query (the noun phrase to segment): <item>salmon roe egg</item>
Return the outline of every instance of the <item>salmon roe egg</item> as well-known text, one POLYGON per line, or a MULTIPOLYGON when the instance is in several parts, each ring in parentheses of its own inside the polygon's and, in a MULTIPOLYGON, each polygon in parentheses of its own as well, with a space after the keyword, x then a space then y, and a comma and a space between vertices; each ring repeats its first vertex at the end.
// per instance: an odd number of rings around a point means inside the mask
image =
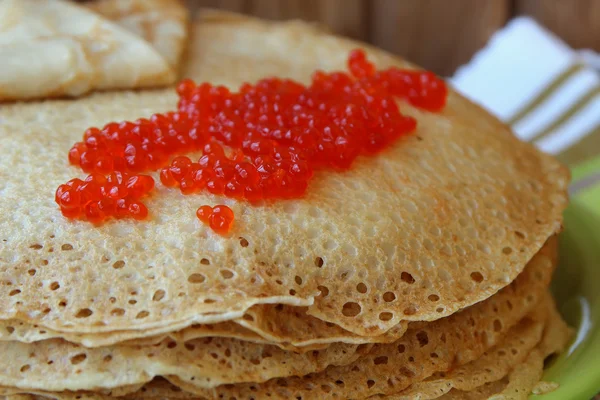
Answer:
MULTIPOLYGON (((392 67, 378 71, 362 50, 353 50, 348 57, 348 72, 331 72, 315 71, 308 86, 288 79, 267 78, 253 84, 245 83, 236 91, 207 83, 197 84, 190 80, 181 81, 176 89, 179 99, 176 110, 130 122, 110 123, 101 128, 90 128, 84 133, 82 141, 74 144, 68 154, 68 162, 91 174, 136 173, 158 169, 160 182, 167 187, 177 187, 185 195, 206 191, 218 195, 250 202, 298 198, 304 195, 314 174, 321 170, 337 171, 350 169, 356 157, 374 155, 415 130, 417 123, 415 119, 400 112, 397 98, 403 98, 415 107, 434 112, 443 109, 447 98, 447 88, 444 81, 429 72, 392 67), (183 154, 200 151, 202 155, 194 160, 183 154)), ((89 204, 73 186, 62 188, 56 199, 64 215, 70 218, 83 217, 95 222, 103 220, 106 215, 142 219, 148 214, 143 204, 126 200, 132 195, 135 201, 150 185, 148 178, 137 178, 135 187, 130 188, 112 184, 103 194, 104 203, 89 204), (116 208, 109 202, 126 201, 116 208)))
POLYGON ((218 205, 214 207, 203 205, 196 212, 198 218, 204 223, 209 225, 213 231, 223 235, 228 233, 230 230, 234 220, 234 213, 230 208, 224 205, 218 205))

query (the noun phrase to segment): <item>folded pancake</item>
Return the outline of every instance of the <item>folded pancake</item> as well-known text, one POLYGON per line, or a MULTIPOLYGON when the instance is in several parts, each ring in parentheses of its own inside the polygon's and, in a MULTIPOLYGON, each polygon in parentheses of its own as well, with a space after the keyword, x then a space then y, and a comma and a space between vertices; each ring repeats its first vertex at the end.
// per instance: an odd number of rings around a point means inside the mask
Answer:
MULTIPOLYGON (((0 0, 0 58, 4 61, 0 67, 0 101, 66 96, 76 96, 98 89, 117 89, 161 86, 175 82, 176 70, 153 46, 141 37, 89 10, 71 2, 60 0, 0 0)), ((170 60, 175 60, 174 52, 170 60)))
MULTIPOLYGON (((307 314, 361 336, 379 336, 403 321, 436 320, 489 297, 514 279, 553 233, 560 229, 569 173, 557 161, 513 137, 508 128, 452 91, 446 107, 441 113, 425 113, 402 101, 401 111, 418 119, 417 131, 375 157, 359 158, 347 173, 318 172, 303 199, 253 205, 204 193, 191 196, 160 186, 147 204, 152 214, 147 222, 115 220, 98 227, 83 221, 63 219, 53 199, 55 187, 79 173, 67 163, 66 153, 86 128, 117 120, 134 119, 173 108, 177 100, 172 90, 140 93, 101 93, 80 100, 8 105, 0 109, 0 147, 6 151, 0 161, 0 261, 0 283, 7 289, 0 292, 0 319, 16 319, 60 332, 89 333, 159 329, 180 330, 187 326, 239 319, 255 304, 282 304, 307 307, 307 314), (235 230, 228 236, 216 235, 193 216, 200 204, 226 203, 236 214, 235 230)), ((315 69, 342 70, 349 50, 364 45, 332 36, 300 23, 269 23, 212 14, 196 24, 187 76, 232 87, 270 75, 306 81, 315 69)), ((366 48, 377 67, 412 65, 375 49, 366 48)))
POLYGON ((83 4, 88 8, 144 39, 156 49, 170 65, 173 70, 179 72, 181 60, 188 37, 189 17, 189 12, 181 0, 97 0, 83 4))
POLYGON ((5 393, 115 389, 124 386, 130 387, 148 382, 155 376, 162 376, 186 391, 210 398, 214 395, 242 398, 253 396, 258 389, 261 393, 279 393, 282 398, 309 396, 306 381, 319 388, 319 396, 360 397, 398 392, 415 382, 426 378, 438 371, 445 371, 455 365, 461 365, 477 359, 487 350, 502 341, 509 331, 537 306, 544 298, 556 260, 556 240, 551 240, 534 258, 525 270, 509 285, 493 296, 449 317, 430 322, 415 322, 401 339, 393 343, 368 345, 333 344, 324 350, 300 354, 282 351, 278 347, 219 338, 199 339, 181 343, 167 341, 156 346, 116 346, 88 349, 58 340, 48 340, 30 344, 11 342, 0 342, 0 353, 6 356, 0 359, 0 385, 7 388, 5 393), (233 385, 227 383, 252 382, 233 385))

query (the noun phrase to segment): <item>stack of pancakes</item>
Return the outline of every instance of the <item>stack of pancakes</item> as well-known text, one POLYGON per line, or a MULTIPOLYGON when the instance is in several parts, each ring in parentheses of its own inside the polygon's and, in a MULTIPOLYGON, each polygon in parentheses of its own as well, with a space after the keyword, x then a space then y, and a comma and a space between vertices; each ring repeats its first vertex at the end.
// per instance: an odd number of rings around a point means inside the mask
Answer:
MULTIPOLYGON (((63 218, 53 200, 54 188, 79 173, 67 164, 66 153, 86 128, 120 120, 132 120, 174 108, 177 100, 173 88, 159 91, 100 93, 81 99, 5 105, 0 110, 0 356, 0 394, 7 396, 39 396, 63 399, 103 398, 296 399, 433 399, 526 398, 530 392, 548 390, 552 383, 540 384, 545 357, 563 350, 570 332, 557 313, 548 288, 557 260, 557 238, 567 200, 568 173, 557 161, 515 138, 506 126, 452 91, 446 107, 439 113, 424 112, 401 101, 401 111, 418 119, 417 131, 377 156, 359 158, 348 172, 319 172, 304 198, 253 205, 204 193, 187 196, 159 185, 147 204, 152 214, 148 221, 113 220, 99 226, 63 218), (195 209, 204 204, 227 204, 237 216, 230 236, 219 236, 195 219, 195 209)), ((305 83, 315 70, 342 70, 349 51, 362 46, 378 67, 414 67, 386 53, 327 34, 303 22, 269 23, 229 14, 205 12, 194 25, 184 76, 234 88, 267 76, 289 77, 305 83)))

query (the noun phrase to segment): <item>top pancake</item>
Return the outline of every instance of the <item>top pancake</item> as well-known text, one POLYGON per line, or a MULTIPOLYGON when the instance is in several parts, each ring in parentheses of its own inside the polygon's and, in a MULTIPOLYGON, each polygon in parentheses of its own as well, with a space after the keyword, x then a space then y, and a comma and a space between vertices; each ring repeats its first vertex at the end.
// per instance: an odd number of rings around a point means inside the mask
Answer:
MULTIPOLYGON (((560 229, 569 173, 557 161, 515 138, 507 127, 452 91, 445 109, 439 113, 422 112, 401 101, 401 111, 418 119, 417 133, 401 140, 376 157, 361 157, 348 172, 318 172, 303 199, 267 203, 257 206, 204 193, 187 196, 159 184, 154 196, 146 202, 152 215, 148 221, 110 221, 99 227, 63 218, 54 202, 55 187, 82 173, 67 164, 67 151, 88 127, 126 119, 132 120, 175 108, 176 98, 173 90, 137 93, 130 92, 97 94, 81 100, 7 105, 0 110, 0 277, 0 319, 16 318, 64 332, 96 332, 178 326, 239 318, 254 303, 279 303, 309 306, 308 313, 363 336, 378 335, 404 320, 435 320, 486 298, 511 282, 548 238, 560 229), (234 210, 237 219, 229 237, 218 236, 196 219, 194 210, 203 205, 227 204, 234 210)), ((391 65, 414 68, 402 60, 358 43, 328 35, 302 23, 273 23, 210 12, 196 23, 187 76, 235 88, 242 83, 273 75, 307 81, 315 69, 343 70, 349 50, 362 46, 380 69, 391 65)))

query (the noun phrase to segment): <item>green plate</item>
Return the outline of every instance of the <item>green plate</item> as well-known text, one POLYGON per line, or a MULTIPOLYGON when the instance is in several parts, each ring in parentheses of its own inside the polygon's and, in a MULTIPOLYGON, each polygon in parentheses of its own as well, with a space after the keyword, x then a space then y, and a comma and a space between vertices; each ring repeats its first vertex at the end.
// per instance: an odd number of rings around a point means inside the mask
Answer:
MULTIPOLYGON (((568 323, 576 329, 576 335, 566 351, 551 364, 544 376, 544 380, 558 382, 561 386, 555 391, 542 396, 532 396, 531 399, 550 400, 589 400, 600 392, 600 181, 576 192, 571 199, 571 203, 565 214, 564 231, 561 235, 560 264, 553 280, 552 287, 561 312, 568 323)), ((600 173, 600 158, 572 170, 573 181, 583 183, 594 173, 600 173)))

